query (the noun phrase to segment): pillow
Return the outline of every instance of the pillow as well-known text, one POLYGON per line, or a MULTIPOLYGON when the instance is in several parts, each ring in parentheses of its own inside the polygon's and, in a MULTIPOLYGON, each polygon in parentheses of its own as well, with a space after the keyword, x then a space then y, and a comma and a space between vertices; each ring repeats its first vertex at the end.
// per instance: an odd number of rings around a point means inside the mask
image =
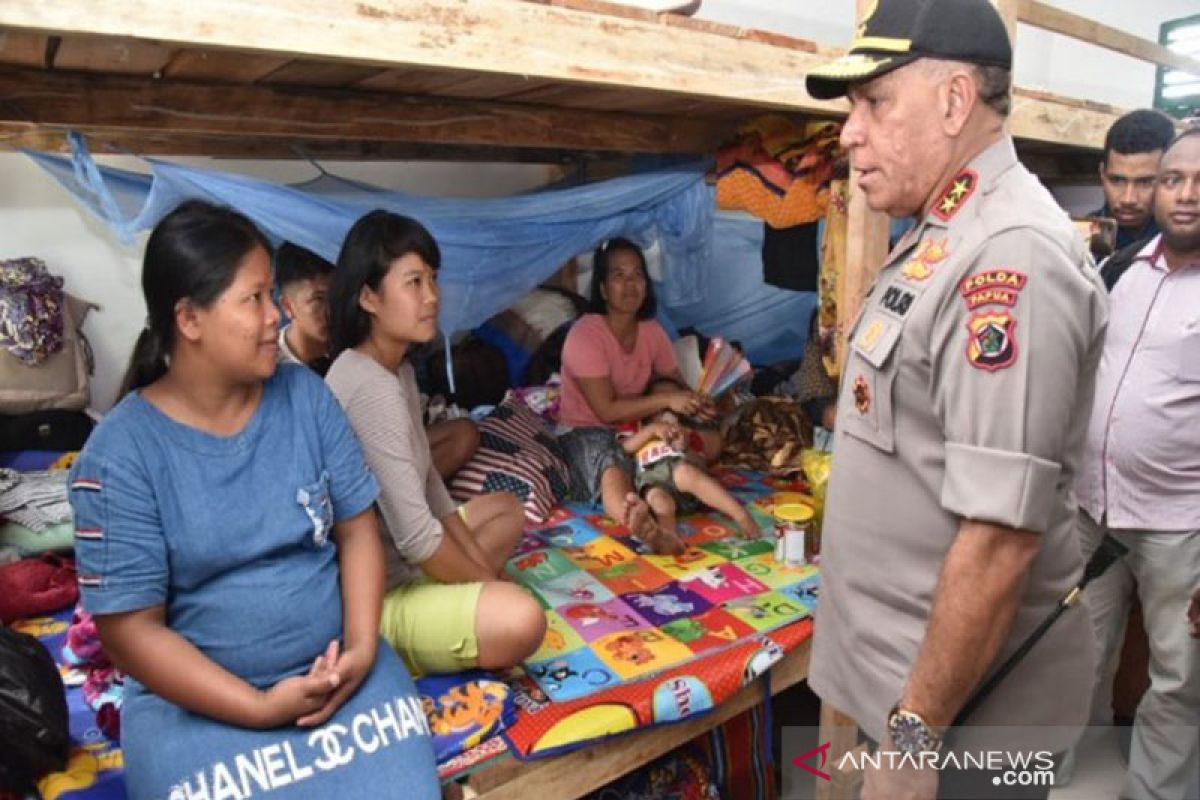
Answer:
POLYGON ((490 415, 480 423, 480 445, 474 456, 455 475, 448 486, 451 496, 460 501, 495 491, 507 491, 517 496, 523 503, 526 520, 535 524, 545 521, 551 510, 569 493, 569 473, 556 440, 545 423, 510 392, 490 415))

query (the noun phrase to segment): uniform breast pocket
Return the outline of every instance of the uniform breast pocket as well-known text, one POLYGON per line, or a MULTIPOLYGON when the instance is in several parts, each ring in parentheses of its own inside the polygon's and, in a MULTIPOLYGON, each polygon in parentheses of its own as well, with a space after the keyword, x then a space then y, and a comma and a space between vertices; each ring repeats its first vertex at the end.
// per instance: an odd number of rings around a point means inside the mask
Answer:
POLYGON ((847 433, 888 453, 894 452, 895 438, 892 395, 899 338, 902 327, 900 322, 880 315, 864 319, 855 332, 848 356, 842 390, 844 396, 840 402, 837 423, 847 433))
POLYGON ((296 499, 309 519, 313 544, 318 547, 324 546, 327 542, 333 526, 333 512, 329 489, 329 476, 327 472, 323 472, 316 482, 302 486, 296 491, 296 499))
POLYGON ((1190 323, 1185 329, 1179 352, 1179 372, 1181 379, 1186 382, 1200 382, 1200 318, 1190 323))

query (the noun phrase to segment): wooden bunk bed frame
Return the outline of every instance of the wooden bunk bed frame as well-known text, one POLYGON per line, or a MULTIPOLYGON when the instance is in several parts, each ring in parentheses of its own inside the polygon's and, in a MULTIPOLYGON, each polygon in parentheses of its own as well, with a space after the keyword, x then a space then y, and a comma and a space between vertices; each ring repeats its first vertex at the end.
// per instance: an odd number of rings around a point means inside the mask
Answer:
MULTIPOLYGON (((100 6, 79 0, 0 0, 0 144, 62 151, 68 129, 85 133, 95 153, 192 154, 245 158, 412 159, 569 162, 628 154, 712 154, 742 121, 767 111, 833 119, 846 113, 843 101, 814 101, 803 88, 808 69, 837 55, 840 49, 780 35, 592 0, 105 0, 100 6)), ((757 683, 705 717, 634 734, 552 760, 521 765, 510 760, 471 777, 466 796, 570 798, 585 794, 765 698, 757 683)), ((1027 162, 1049 181, 1094 175, 1096 154, 1121 108, 1017 87, 1009 126, 1027 162)), ((1148 41, 1034 0, 995 0, 1014 38, 1018 20, 1147 61, 1200 75, 1200 63, 1148 41)), ((851 188, 848 254, 838 319, 851 320, 887 247, 887 218, 871 212, 851 188)), ((772 669, 772 690, 780 691, 806 678, 809 653, 807 643, 772 669)), ((834 709, 825 707, 820 721, 833 742, 831 757, 855 747, 853 726, 834 709)), ((833 781, 818 786, 820 797, 841 798, 854 791, 857 776, 834 772, 833 781)))

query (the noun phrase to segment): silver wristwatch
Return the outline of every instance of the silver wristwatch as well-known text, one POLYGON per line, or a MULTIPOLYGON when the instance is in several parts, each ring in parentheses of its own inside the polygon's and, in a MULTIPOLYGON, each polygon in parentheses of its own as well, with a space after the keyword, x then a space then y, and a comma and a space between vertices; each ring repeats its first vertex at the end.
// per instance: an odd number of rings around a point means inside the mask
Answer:
POLYGON ((939 751, 943 739, 917 714, 902 708, 897 704, 889 713, 887 727, 893 744, 898 751, 910 754, 939 751))

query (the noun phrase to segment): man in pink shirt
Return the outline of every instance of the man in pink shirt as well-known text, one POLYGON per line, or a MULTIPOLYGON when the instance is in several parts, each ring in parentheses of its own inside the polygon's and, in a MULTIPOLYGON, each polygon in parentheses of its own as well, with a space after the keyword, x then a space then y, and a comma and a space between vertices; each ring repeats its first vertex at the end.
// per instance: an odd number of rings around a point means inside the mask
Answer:
POLYGON ((1120 645, 1133 591, 1140 597, 1151 647, 1150 688, 1137 709, 1127 776, 1120 797, 1141 800, 1200 797, 1200 647, 1188 637, 1188 605, 1200 567, 1200 128, 1179 136, 1165 151, 1158 170, 1154 212, 1162 233, 1150 241, 1111 292, 1110 317, 1081 468, 1076 481, 1081 542, 1087 557, 1107 531, 1129 548, 1131 552, 1090 585, 1084 596, 1101 648, 1096 686, 1100 686, 1114 649, 1120 645))

